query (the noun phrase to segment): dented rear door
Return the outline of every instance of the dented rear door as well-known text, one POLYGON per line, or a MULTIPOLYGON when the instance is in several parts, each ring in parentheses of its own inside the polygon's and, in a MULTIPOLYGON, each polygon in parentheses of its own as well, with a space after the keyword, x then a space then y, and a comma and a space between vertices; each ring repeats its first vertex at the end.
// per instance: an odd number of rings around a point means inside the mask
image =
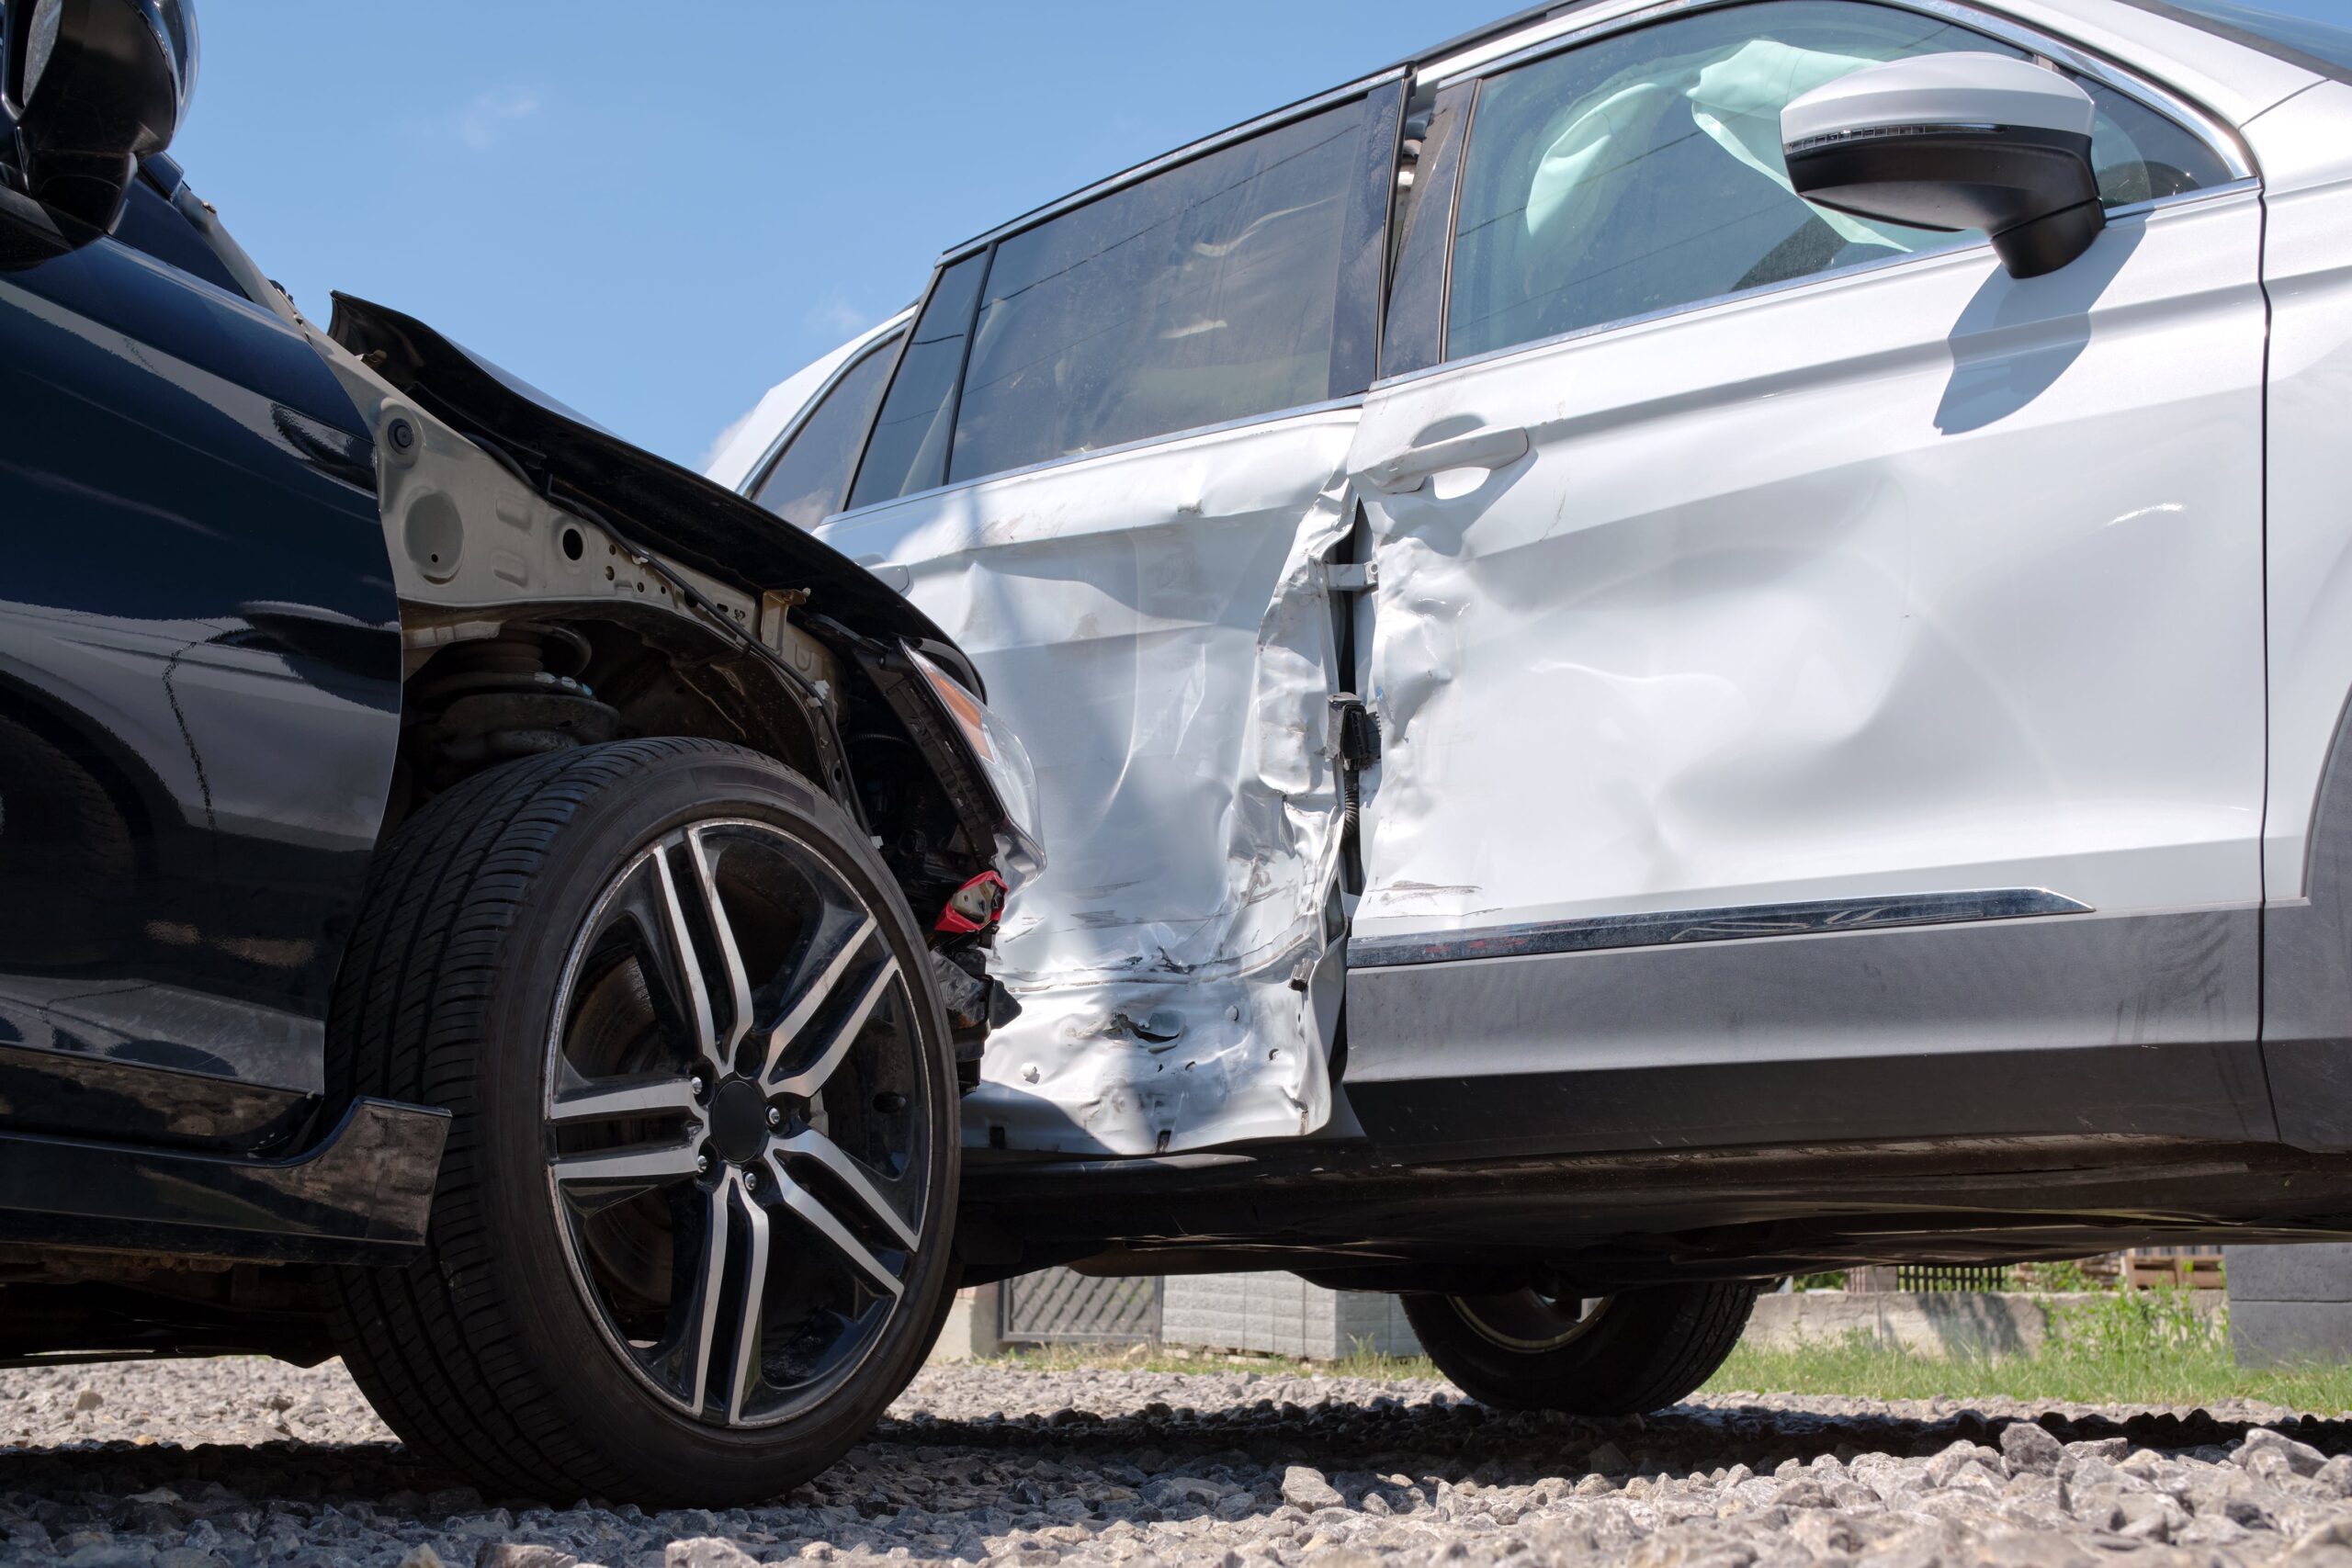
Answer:
POLYGON ((1328 749, 1329 696, 1341 683, 1325 564, 1351 523, 1346 468, 1372 365, 1381 256, 1402 88, 1394 79, 1359 85, 1090 192, 948 257, 912 333, 844 513, 821 526, 820 536, 893 580, 970 655, 1035 761, 1050 868, 1010 900, 992 964, 1022 1010, 990 1034, 978 1089, 965 1100, 969 1144, 1132 1156, 1312 1132, 1329 1115, 1329 1043, 1337 1008, 1339 795, 1328 749))

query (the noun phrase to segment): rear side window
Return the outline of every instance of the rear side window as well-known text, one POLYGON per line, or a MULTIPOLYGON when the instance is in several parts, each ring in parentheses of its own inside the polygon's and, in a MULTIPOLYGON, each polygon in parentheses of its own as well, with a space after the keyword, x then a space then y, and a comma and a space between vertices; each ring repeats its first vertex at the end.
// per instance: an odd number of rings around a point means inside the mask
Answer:
POLYGON ((1360 100, 1217 150, 1003 241, 987 282, 956 429, 950 478, 958 479, 1322 400, 1329 395, 1335 308, 1365 107, 1360 100))
POLYGON ((863 506, 937 485, 944 475, 948 439, 954 415, 954 390, 963 365, 972 319, 988 258, 984 252, 956 263, 940 273, 912 332, 874 429, 849 500, 852 507, 863 506))
MULTIPOLYGON (((1871 63, 1943 51, 2022 52, 1937 17, 1847 0, 1770 0, 1679 18, 1577 46, 1486 80, 1476 101, 1459 202, 1446 319, 1445 357, 1458 358, 1800 278, 1838 267, 1975 242, 1978 237, 1914 230, 1815 209, 1793 193, 1780 148, 1780 111, 1800 95, 1871 63)), ((2099 106, 2092 154, 2109 206, 2222 184, 2229 175, 2209 148, 2169 120, 2098 84, 2082 83, 2099 106)))
POLYGON ((877 409, 901 338, 895 334, 871 349, 837 378, 797 428, 753 492, 754 501, 805 530, 842 508, 858 452, 877 409))

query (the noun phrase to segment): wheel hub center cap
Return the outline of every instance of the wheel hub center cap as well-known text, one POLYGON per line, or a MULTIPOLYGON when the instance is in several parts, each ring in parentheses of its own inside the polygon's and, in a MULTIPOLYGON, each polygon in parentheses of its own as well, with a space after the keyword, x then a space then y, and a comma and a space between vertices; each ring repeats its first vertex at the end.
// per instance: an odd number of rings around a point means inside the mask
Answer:
POLYGON ((757 1086, 747 1078, 733 1078, 721 1085, 711 1100, 709 1120, 711 1144, 724 1159, 735 1165, 746 1165, 763 1155, 769 1137, 766 1100, 757 1086))

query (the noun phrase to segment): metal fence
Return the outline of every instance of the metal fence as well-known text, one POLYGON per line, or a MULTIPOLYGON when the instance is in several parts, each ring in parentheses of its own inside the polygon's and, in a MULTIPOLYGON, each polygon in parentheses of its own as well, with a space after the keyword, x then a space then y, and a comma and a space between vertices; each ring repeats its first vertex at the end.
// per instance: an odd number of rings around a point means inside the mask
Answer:
POLYGON ((1161 1327, 1161 1282, 1157 1277, 1094 1278, 1057 1267, 1005 1280, 1001 1288, 999 1337, 1010 1343, 1125 1343, 1159 1340, 1161 1327))
POLYGON ((2012 1270, 2004 1265, 1972 1266, 1959 1265, 1905 1265, 1896 1269, 1897 1289, 1906 1292, 1996 1292, 2010 1289, 2012 1270))
MULTIPOLYGON (((2208 1245, 2143 1247, 2063 1262, 2030 1262, 2013 1265, 1910 1265, 1856 1268, 1844 1275, 1844 1288, 1851 1292, 2021 1292, 2161 1287, 2220 1289, 2223 1283, 2222 1249, 2208 1245)), ((1835 1281, 1837 1275, 1807 1277, 1816 1282, 1835 1281)))

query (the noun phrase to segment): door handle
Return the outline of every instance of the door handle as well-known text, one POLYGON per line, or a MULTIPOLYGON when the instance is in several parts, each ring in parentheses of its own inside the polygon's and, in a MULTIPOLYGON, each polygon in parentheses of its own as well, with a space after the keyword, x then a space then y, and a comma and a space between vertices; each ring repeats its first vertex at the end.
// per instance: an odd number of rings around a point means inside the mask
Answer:
POLYGON ((1418 490, 1431 475, 1455 468, 1499 469, 1527 455, 1531 446, 1529 434, 1522 426, 1483 429, 1419 446, 1366 467, 1363 478, 1381 493, 1400 494, 1418 490))

